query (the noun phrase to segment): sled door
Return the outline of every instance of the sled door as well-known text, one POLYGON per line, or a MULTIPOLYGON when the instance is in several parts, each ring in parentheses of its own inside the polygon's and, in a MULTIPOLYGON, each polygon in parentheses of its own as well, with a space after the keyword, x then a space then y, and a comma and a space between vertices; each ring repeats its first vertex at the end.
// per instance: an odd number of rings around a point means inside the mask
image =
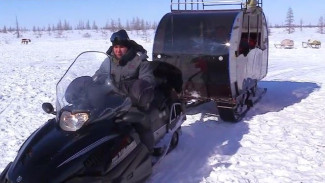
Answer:
POLYGON ((233 88, 232 87, 233 97, 248 89, 253 87, 257 82, 265 77, 267 73, 268 59, 268 32, 267 27, 266 20, 261 8, 257 7, 254 11, 243 11, 243 13, 236 18, 236 22, 234 27, 238 27, 238 29, 232 32, 238 37, 233 41, 238 43, 232 52, 235 53, 231 55, 230 64, 231 72, 231 76, 230 80, 232 84, 233 88))

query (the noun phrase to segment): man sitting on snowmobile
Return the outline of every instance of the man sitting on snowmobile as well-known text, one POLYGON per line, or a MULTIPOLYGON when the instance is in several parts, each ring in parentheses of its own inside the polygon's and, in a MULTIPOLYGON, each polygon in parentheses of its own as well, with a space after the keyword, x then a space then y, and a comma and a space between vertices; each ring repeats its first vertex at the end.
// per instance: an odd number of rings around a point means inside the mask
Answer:
POLYGON ((136 112, 143 113, 141 123, 140 125, 134 125, 139 134, 141 140, 148 148, 151 153, 153 151, 154 141, 154 137, 151 128, 150 119, 144 113, 149 108, 154 96, 155 78, 153 74, 153 70, 147 60, 146 50, 134 41, 129 39, 127 32, 122 29, 112 34, 111 39, 112 44, 106 53, 111 56, 112 60, 105 60, 97 71, 93 77, 95 81, 101 81, 106 78, 99 78, 106 75, 104 73, 111 73, 111 77, 113 80, 115 86, 120 90, 128 95, 131 99, 133 104, 137 108, 131 109, 136 112))

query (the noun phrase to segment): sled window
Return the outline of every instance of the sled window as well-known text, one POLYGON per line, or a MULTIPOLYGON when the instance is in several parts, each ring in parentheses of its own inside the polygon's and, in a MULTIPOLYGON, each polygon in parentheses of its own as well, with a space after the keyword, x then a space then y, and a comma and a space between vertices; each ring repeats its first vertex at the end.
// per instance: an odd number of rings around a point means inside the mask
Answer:
POLYGON ((262 16, 260 15, 250 16, 250 14, 245 14, 244 16, 242 28, 242 32, 238 49, 238 54, 236 55, 244 54, 245 57, 248 54, 250 50, 255 48, 266 49, 264 48, 264 44, 261 44, 261 41, 265 42, 264 38, 262 41, 262 33, 265 28, 262 20, 262 16))
POLYGON ((238 12, 223 12, 221 13, 190 13, 170 14, 163 19, 157 29, 154 45, 154 52, 163 53, 168 55, 179 54, 213 55, 228 54, 230 49, 225 45, 230 39, 233 23, 238 12))
POLYGON ((240 43, 238 52, 241 54, 247 55, 248 52, 252 49, 257 48, 255 47, 260 47, 261 34, 259 33, 242 33, 240 43))

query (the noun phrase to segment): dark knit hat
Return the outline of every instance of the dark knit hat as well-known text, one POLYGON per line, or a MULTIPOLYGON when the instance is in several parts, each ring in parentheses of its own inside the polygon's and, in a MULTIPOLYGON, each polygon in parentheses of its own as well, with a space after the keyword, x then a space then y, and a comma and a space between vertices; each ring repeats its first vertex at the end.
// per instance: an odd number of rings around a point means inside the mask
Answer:
POLYGON ((124 29, 122 29, 118 31, 113 33, 110 39, 110 42, 111 40, 113 46, 118 45, 122 45, 129 48, 130 46, 130 40, 127 33, 124 29))

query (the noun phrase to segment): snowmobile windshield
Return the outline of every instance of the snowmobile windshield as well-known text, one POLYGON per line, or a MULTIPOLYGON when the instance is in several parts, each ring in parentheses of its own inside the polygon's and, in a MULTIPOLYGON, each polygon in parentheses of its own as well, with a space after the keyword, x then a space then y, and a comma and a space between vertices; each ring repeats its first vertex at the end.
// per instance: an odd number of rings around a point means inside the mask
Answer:
POLYGON ((131 105, 130 99, 116 88, 111 80, 110 68, 111 58, 105 53, 93 51, 88 51, 80 54, 74 61, 58 83, 56 88, 57 98, 57 102, 56 106, 57 110, 57 119, 59 119, 61 114, 65 111, 67 111, 72 114, 80 113, 87 115, 82 117, 87 117, 87 121, 95 121, 100 120, 116 112, 123 110, 127 110, 131 105), (97 72, 102 64, 105 68, 105 72, 97 72))
POLYGON ((157 29, 155 40, 160 40, 155 42, 154 47, 155 52, 170 55, 181 55, 185 54, 198 55, 224 55, 229 53, 229 43, 233 24, 238 12, 233 12, 193 12, 172 13, 166 14, 160 23, 157 29))

